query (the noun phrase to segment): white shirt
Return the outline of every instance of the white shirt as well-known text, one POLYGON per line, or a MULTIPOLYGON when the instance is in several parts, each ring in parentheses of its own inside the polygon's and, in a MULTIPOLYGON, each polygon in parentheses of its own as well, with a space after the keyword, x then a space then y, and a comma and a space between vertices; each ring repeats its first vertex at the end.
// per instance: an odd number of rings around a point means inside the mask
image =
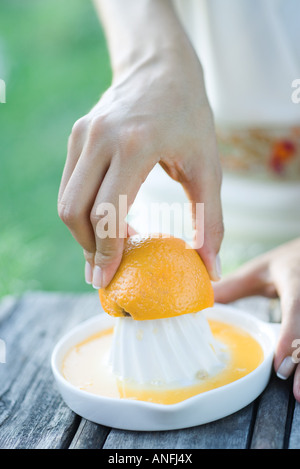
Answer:
POLYGON ((300 125, 300 104, 295 104, 291 97, 294 90, 291 83, 300 77, 300 0, 173 0, 178 13, 204 68, 206 87, 217 125, 240 127, 262 126, 267 127, 300 125))
MULTIPOLYGON (((294 104, 291 98, 293 91, 292 82, 300 77, 300 0, 173 0, 179 15, 203 66, 207 92, 214 114, 216 126, 236 130, 243 128, 259 127, 284 129, 291 126, 300 125, 300 104, 294 104)), ((222 199, 225 227, 225 243, 232 244, 233 248, 225 250, 229 258, 234 252, 234 265, 237 256, 252 256, 271 247, 299 236, 300 230, 300 186, 298 182, 248 180, 247 176, 243 177, 223 174, 222 199), (256 247, 258 251, 248 250, 249 246, 256 247), (240 242, 242 246, 240 252, 238 246, 240 242)), ((144 218, 146 213, 143 203, 147 205, 150 201, 176 203, 183 203, 187 200, 180 185, 169 178, 160 167, 156 166, 147 179, 140 193, 141 207, 135 228, 142 232, 146 225, 150 232, 165 231, 159 226, 153 225, 144 218)), ((222 262, 231 266, 232 260, 226 261, 222 262)))

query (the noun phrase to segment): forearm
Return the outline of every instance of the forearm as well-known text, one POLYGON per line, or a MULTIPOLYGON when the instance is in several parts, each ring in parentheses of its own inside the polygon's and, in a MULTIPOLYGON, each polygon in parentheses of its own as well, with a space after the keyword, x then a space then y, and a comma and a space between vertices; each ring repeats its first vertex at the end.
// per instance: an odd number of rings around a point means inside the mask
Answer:
POLYGON ((213 281, 218 279, 216 258, 223 235, 222 213, 220 196, 221 174, 211 111, 206 96, 201 65, 177 17, 170 0, 94 0, 107 37, 113 72, 113 82, 90 111, 74 124, 68 143, 68 155, 60 187, 58 208, 60 216, 83 249, 88 266, 86 270, 87 282, 98 288, 107 286, 113 277, 121 261, 123 252, 123 236, 107 236, 104 240, 98 233, 98 223, 103 220, 97 209, 108 202, 117 210, 115 219, 120 220, 119 205, 119 194, 125 195, 130 208, 143 182, 158 162, 173 179, 181 183, 192 204, 193 225, 197 231, 195 242, 202 239, 202 232, 205 231, 205 243, 195 245, 213 281), (206 205, 204 228, 195 208, 200 202, 206 205))
POLYGON ((178 19, 171 0, 94 0, 95 6, 103 25, 108 45, 114 78, 134 64, 159 57, 178 55, 194 55, 193 49, 178 19))

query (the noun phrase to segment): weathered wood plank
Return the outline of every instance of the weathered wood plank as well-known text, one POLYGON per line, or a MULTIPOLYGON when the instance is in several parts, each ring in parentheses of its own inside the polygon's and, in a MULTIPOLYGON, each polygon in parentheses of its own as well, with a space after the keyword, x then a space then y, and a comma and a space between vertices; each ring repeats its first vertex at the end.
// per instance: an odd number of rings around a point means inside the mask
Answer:
POLYGON ((5 364, 0 364, 0 448, 59 448, 68 446, 78 426, 78 418, 63 402, 55 386, 50 367, 50 358, 53 347, 62 334, 79 322, 95 313, 96 309, 96 303, 93 296, 90 302, 88 296, 45 294, 34 293, 24 296, 13 309, 11 314, 5 316, 0 325, 0 337, 5 338, 7 351, 5 364))
MULTIPOLYGON (((13 310, 16 306, 18 303, 18 299, 11 296, 6 296, 1 299, 0 306, 0 324, 7 317, 9 317, 13 310)), ((0 335, 0 380, 1 378, 1 366, 3 369, 3 365, 6 361, 6 337, 0 335)))
POLYGON ((278 300, 271 300, 267 298, 258 296, 254 296, 252 297, 246 298, 238 300, 232 303, 235 307, 253 315, 259 319, 268 322, 280 322, 280 309, 279 305, 278 300))
POLYGON ((251 449, 281 449, 284 447, 286 422, 288 417, 289 403, 291 392, 291 384, 290 380, 287 381, 279 380, 273 372, 269 385, 260 397, 251 443, 251 449))
POLYGON ((295 402, 295 404, 292 421, 289 439, 289 443, 288 448, 291 449, 300 449, 300 404, 299 402, 295 402))
MULTIPOLYGON (((6 301, 6 306, 0 303, 0 337, 5 340, 7 348, 7 362, 0 365, 0 448, 63 448, 80 449, 85 448, 124 449, 143 449, 246 448, 251 440, 251 447, 260 447, 262 441, 281 444, 283 423, 277 417, 286 413, 286 394, 281 386, 285 386, 284 382, 278 382, 274 388, 272 383, 260 400, 257 413, 257 420, 252 434, 256 403, 251 404, 240 411, 224 419, 194 428, 165 432, 127 432, 119 430, 111 430, 87 421, 75 415, 63 402, 56 389, 50 367, 50 357, 53 348, 58 339, 75 325, 100 312, 98 294, 94 293, 83 295, 44 293, 29 293, 19 300, 6 301), (278 428, 273 423, 275 438, 267 434, 266 417, 270 423, 274 420, 278 428), (273 403, 273 417, 272 407, 269 403, 271 393, 273 403)), ((265 320, 272 318, 272 308, 268 300, 254 298, 238 301, 239 307, 265 320)), ((296 405, 291 434, 291 447, 299 447, 299 439, 296 431, 300 416, 300 408, 296 405)))
POLYGON ((107 438, 103 447, 105 449, 204 449, 243 449, 247 447, 248 436, 251 424, 253 409, 253 404, 251 404, 238 412, 220 420, 196 427, 181 430, 150 432, 135 432, 112 429, 107 438))
POLYGON ((0 323, 10 314, 12 310, 17 304, 19 300, 18 298, 11 296, 6 296, 2 298, 0 304, 0 323))
POLYGON ((82 418, 76 433, 68 449, 101 449, 110 431, 110 428, 100 425, 94 423, 86 420, 82 418))

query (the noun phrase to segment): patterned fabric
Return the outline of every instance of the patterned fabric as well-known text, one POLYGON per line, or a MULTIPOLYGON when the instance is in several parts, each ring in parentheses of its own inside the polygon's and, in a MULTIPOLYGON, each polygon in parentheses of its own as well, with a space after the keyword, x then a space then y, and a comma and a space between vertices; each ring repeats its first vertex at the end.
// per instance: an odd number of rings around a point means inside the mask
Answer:
POLYGON ((300 181, 300 126, 283 131, 276 129, 269 130, 263 129, 229 130, 217 129, 217 137, 222 165, 224 170, 245 175, 255 175, 256 178, 280 179, 290 181, 300 181))

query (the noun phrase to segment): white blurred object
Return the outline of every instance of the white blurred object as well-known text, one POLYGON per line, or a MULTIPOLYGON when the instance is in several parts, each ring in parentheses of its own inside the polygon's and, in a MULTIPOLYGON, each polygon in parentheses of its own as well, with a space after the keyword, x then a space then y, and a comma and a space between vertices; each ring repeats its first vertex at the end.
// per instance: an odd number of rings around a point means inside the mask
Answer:
MULTIPOLYGON (((225 241, 233 243, 249 244, 261 246, 261 251, 288 241, 299 236, 300 232, 300 183, 270 181, 261 181, 248 177, 230 175, 225 172, 223 176, 222 190, 221 195, 225 228, 225 241)), ((152 219, 149 207, 153 204, 167 203, 177 205, 178 209, 173 211, 173 220, 170 234, 181 237, 188 242, 192 242, 192 224, 190 216, 183 219, 181 207, 189 201, 180 184, 171 179, 158 164, 148 176, 137 197, 129 216, 129 221, 136 230, 141 233, 162 232, 168 232, 168 220, 162 217, 159 223, 157 219, 152 219)))
MULTIPOLYGON (((293 81, 299 77, 300 63, 300 30, 299 26, 300 0, 173 0, 182 22, 203 66, 206 87, 216 124, 216 128, 236 131, 254 128, 285 130, 300 125, 300 105, 292 101, 293 81)), ((222 201, 225 230, 225 236, 221 252, 223 271, 230 270, 250 258, 300 235, 300 183, 291 181, 262 179, 260 174, 228 174, 224 171, 222 190, 222 201)), ((181 186, 164 173, 160 166, 156 166, 145 181, 133 207, 132 222, 135 229, 140 232, 167 231, 167 220, 163 219, 159 223, 150 216, 148 208, 154 202, 183 204, 187 202, 187 198, 181 186)), ((174 221, 169 232, 190 242, 192 238, 191 219, 182 219, 181 212, 179 208, 174 213, 174 221)))
POLYGON ((300 56, 300 30, 299 26, 300 8, 300 0, 173 0, 183 24, 203 65, 208 96, 213 109, 217 126, 233 126, 233 128, 267 126, 287 126, 300 125, 300 107, 292 102, 292 81, 299 78, 300 56))
POLYGON ((161 385, 182 387, 199 383, 201 379, 208 378, 224 368, 227 357, 226 348, 213 338, 207 319, 201 312, 165 319, 137 321, 130 317, 118 318, 115 325, 113 341, 109 362, 112 368, 112 372, 122 380, 143 385, 161 385))
POLYGON ((192 245, 193 235, 192 222, 190 208, 190 204, 181 185, 169 177, 158 163, 150 173, 141 188, 129 212, 128 219, 129 224, 139 233, 145 235, 152 233, 166 233, 183 239, 192 245), (169 208, 169 210, 164 210, 164 207, 169 208))
POLYGON ((225 173, 223 178, 222 195, 222 206, 223 204, 226 237, 232 241, 243 241, 249 243, 260 243, 267 246, 278 245, 300 236, 300 184, 296 182, 259 181, 249 177, 237 177, 225 173))

